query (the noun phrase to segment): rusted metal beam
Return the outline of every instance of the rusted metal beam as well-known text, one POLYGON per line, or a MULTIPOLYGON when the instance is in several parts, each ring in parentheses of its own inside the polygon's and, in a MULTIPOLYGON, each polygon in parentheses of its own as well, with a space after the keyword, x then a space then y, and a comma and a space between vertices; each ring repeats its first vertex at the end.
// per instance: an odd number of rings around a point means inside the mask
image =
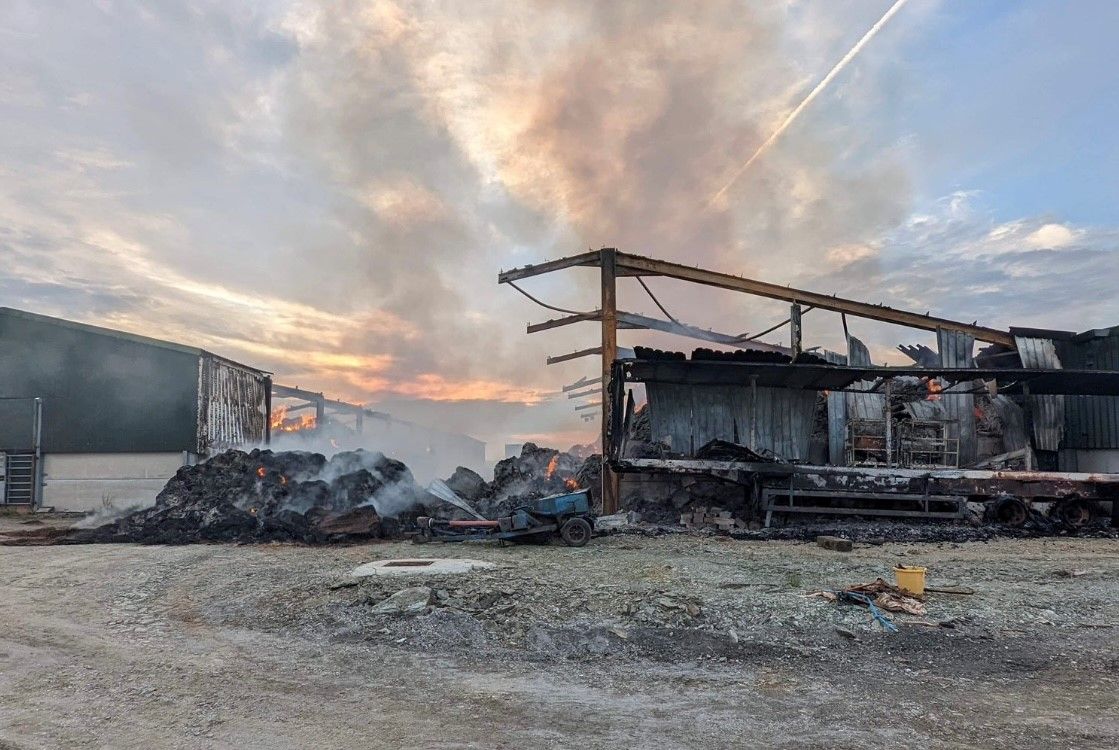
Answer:
POLYGON ((597 321, 601 320, 601 312, 597 310, 591 312, 572 315, 545 321, 541 323, 531 324, 527 325, 527 332, 531 334, 581 322, 597 321))
MULTIPOLYGON (((714 343, 730 346, 741 346, 746 343, 739 336, 721 333, 678 322, 666 321, 638 314, 623 312, 619 312, 617 316, 619 323, 625 322, 639 328, 655 330, 714 343)), ((790 350, 786 347, 758 342, 749 342, 749 348, 765 351, 770 351, 789 354, 790 350)))
POLYGON ((498 276, 498 282, 503 283, 531 277, 575 266, 595 266, 599 265, 601 251, 589 251, 581 254, 535 264, 500 272, 498 276))
POLYGON ((550 356, 546 359, 548 365, 556 364, 587 356, 599 355, 603 352, 601 346, 577 351, 567 354, 555 356, 550 356))
MULTIPOLYGON (((690 338, 728 346, 743 346, 757 350, 791 354, 791 350, 787 347, 751 340, 747 341, 740 336, 722 333, 678 322, 661 320, 640 314, 618 311, 616 317, 618 329, 636 329, 655 330, 690 338)), ((602 312, 597 310, 592 312, 573 315, 528 325, 527 332, 531 334, 582 322, 602 321, 602 312)))
POLYGON ((663 276, 789 302, 809 304, 819 308, 870 319, 931 331, 941 328, 965 332, 979 340, 1015 348, 1014 338, 1008 332, 966 323, 823 294, 665 261, 624 253, 617 253, 618 268, 628 274, 663 276))
POLYGON ((584 376, 573 383, 562 387, 562 392, 567 393, 585 387, 601 383, 602 381, 601 377, 590 379, 584 376))
POLYGON ((601 473, 602 511, 605 516, 617 511, 619 496, 619 476, 612 471, 605 451, 609 441, 611 397, 609 386, 613 364, 618 355, 617 336, 618 315, 617 306, 616 273, 617 267, 616 259, 618 254, 614 248, 603 248, 599 254, 599 262, 601 281, 601 380, 602 398, 598 405, 601 409, 601 444, 603 448, 601 473))

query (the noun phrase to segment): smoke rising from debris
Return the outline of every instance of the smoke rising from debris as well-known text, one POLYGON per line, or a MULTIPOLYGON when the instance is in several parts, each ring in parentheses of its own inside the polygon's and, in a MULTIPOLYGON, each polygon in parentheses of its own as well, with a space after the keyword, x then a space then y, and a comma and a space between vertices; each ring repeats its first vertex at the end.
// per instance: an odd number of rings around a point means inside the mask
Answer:
MULTIPOLYGON (((474 4, 467 8, 389 1, 303 6, 283 22, 299 49, 281 89, 289 138, 333 181, 346 185, 352 202, 336 209, 336 220, 353 230, 354 246, 324 249, 332 267, 353 268, 352 284, 422 331, 424 341, 403 340, 393 353, 416 371, 468 372, 478 367, 477 348, 491 346, 472 311, 497 330, 517 331, 495 319, 509 301, 490 302, 494 267, 605 245, 744 270, 766 263, 768 275, 787 278, 831 245, 864 241, 906 210, 906 175, 888 160, 839 174, 835 147, 810 136, 798 140, 799 154, 781 152, 719 210, 703 211, 703 205, 796 101, 803 77, 818 78, 819 72, 800 69, 787 58, 785 10, 715 1, 698 9, 670 2, 474 4)), ((524 362, 538 344, 516 331, 516 356, 487 358, 488 373, 527 383, 524 362)), ((586 297, 560 288, 560 296, 586 297)))
MULTIPOLYGON (((933 213, 915 216, 911 169, 939 165, 944 148, 956 148, 952 170, 992 145, 930 139, 923 167, 900 114, 914 93, 906 52, 939 11, 936 3, 909 3, 708 212, 703 207, 892 3, 635 2, 434 3, 296 0, 242 8, 207 0, 187 5, 102 3, 59 10, 50 4, 16 3, 3 20, 0 141, 20 146, 0 153, 0 198, 1 293, 7 304, 197 345, 278 373, 276 379, 415 419, 439 401, 440 417, 421 421, 500 443, 562 430, 590 436, 568 403, 542 403, 557 386, 585 374, 587 360, 545 370, 544 356, 586 348, 587 325, 526 337, 523 324, 547 315, 493 282, 496 270, 603 245, 922 310, 931 308, 997 324, 1044 324, 1029 295, 1012 293, 1004 269, 1026 267, 1012 284, 1080 289, 1080 278, 1103 279, 1113 261, 1114 234, 1064 227, 1059 216, 1023 220, 1024 242, 1049 225, 1027 256, 969 253, 1006 237, 974 198, 971 218, 933 213), (957 278, 983 277, 982 288, 929 289, 942 261, 929 244, 960 247, 957 278), (1057 251, 1077 260, 1076 275, 1058 263, 1033 272, 1057 251), (538 405, 533 419, 523 419, 525 403, 538 405)), ((761 329, 785 317, 781 305, 652 280, 657 295, 681 321, 739 332, 761 329)), ((547 300, 578 310, 596 305, 592 272, 572 271, 525 283, 547 300)), ((636 285, 622 280, 621 307, 658 315, 636 285)), ((810 339, 824 323, 836 334, 836 321, 816 313, 806 321, 810 339)), ((990 131, 1028 120, 1008 107, 990 131)), ((659 346, 688 346, 684 339, 640 335, 659 346)))

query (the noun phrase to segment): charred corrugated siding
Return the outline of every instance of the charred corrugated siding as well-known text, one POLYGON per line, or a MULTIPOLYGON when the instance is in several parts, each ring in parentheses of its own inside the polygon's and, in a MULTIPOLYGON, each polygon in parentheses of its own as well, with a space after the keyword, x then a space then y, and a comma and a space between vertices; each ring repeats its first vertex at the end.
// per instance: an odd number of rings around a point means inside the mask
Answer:
POLYGON ((267 416, 267 401, 271 386, 271 379, 261 372, 205 352, 199 359, 199 371, 197 435, 198 452, 203 454, 232 447, 262 442, 265 436, 267 416))
MULTIPOLYGON (((1029 401, 1030 418, 1033 424, 1034 444, 1035 449, 1045 451, 1056 451, 1060 448, 1064 433, 1065 395, 1049 395, 1047 396, 1030 396, 1029 401)), ((1063 369, 1053 340, 1048 338, 1039 338, 1024 336, 1016 336, 1015 341, 1023 367, 1033 369, 1063 369)))
MULTIPOLYGON (((954 391, 972 391, 977 384, 973 381, 960 383, 945 390, 941 397, 950 431, 950 436, 958 439, 960 465, 965 466, 973 464, 978 458, 975 409, 975 397, 969 393, 954 393, 954 391)), ((973 356, 974 338, 966 333, 946 330, 942 328, 937 331, 939 359, 941 367, 964 368, 975 368, 973 356)))
POLYGON ((811 442, 816 397, 814 392, 763 387, 698 385, 663 383, 648 383, 647 388, 653 439, 665 443, 674 452, 690 455, 712 440, 718 439, 744 444, 759 452, 770 452, 788 460, 806 460, 811 442))
MULTIPOLYGON (((1065 400, 1065 433, 1062 447, 1070 449, 1119 449, 1119 397, 1107 396, 1068 396, 1065 400)), ((1114 328, 1088 331, 1077 336, 1055 341, 1059 356, 1066 367, 1080 369, 1119 370, 1119 326, 1114 328)))

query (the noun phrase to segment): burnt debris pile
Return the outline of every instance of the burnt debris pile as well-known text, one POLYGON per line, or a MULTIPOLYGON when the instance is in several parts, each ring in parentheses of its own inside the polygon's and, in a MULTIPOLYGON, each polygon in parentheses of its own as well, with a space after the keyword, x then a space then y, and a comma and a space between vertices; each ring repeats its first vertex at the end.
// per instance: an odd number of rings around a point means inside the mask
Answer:
POLYGON ((593 506, 600 501, 600 456, 595 454, 582 458, 572 453, 540 447, 530 442, 524 444, 519 455, 502 460, 495 465, 493 482, 486 482, 479 474, 460 466, 447 481, 448 486, 485 516, 492 518, 511 512, 516 507, 546 496, 584 489, 589 490, 593 506))
POLYGON ((153 505, 96 528, 75 531, 68 542, 130 542, 175 544, 208 541, 294 541, 317 543, 395 536, 399 530, 398 516, 418 507, 427 499, 405 464, 377 453, 354 451, 338 453, 329 460, 317 453, 230 450, 201 464, 181 468, 162 490, 153 505))

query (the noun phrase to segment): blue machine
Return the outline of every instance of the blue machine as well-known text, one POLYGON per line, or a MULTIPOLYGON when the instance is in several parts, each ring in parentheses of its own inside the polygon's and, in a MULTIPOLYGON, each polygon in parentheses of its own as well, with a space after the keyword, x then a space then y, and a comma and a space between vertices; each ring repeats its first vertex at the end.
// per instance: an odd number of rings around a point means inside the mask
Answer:
POLYGON ((586 490, 545 497, 515 509, 510 515, 492 520, 445 520, 423 517, 416 519, 420 530, 413 537, 414 543, 424 543, 434 540, 453 542, 462 541, 479 541, 501 539, 530 541, 546 539, 558 534, 567 546, 582 547, 589 541, 593 532, 594 516, 591 512, 589 496, 586 490))

